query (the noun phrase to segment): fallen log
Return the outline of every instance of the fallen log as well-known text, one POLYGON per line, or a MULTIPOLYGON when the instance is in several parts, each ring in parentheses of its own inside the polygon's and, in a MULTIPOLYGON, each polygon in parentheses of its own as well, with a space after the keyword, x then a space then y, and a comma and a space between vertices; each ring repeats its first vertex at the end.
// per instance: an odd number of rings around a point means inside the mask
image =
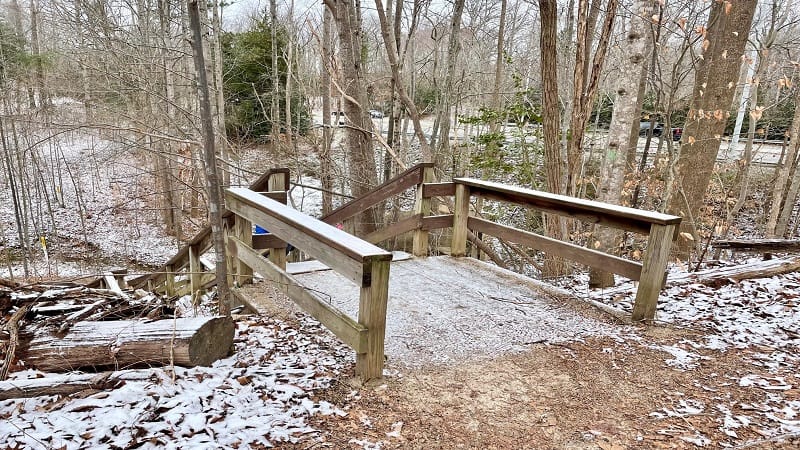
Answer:
POLYGON ((795 252, 800 251, 800 240, 782 239, 750 239, 746 240, 738 239, 729 239, 727 240, 716 240, 711 242, 712 246, 719 249, 727 249, 739 251, 770 252, 795 252))
POLYGON ((726 284, 737 283, 743 280, 751 279, 764 278, 790 273, 800 270, 800 257, 795 257, 761 261, 742 265, 709 269, 692 273, 683 274, 679 276, 667 278, 667 287, 672 286, 693 283, 699 283, 710 286, 719 287, 726 284))
POLYGON ((124 368, 172 364, 189 367, 200 365, 207 365, 229 354, 233 344, 234 326, 232 319, 224 317, 187 318, 152 321, 109 321, 77 322, 64 335, 58 335, 51 329, 39 329, 30 334, 21 333, 17 356, 25 365, 39 370, 61 372, 90 367, 94 368, 109 367, 116 369, 124 368))
POLYGON ((46 395, 68 395, 87 390, 101 390, 117 388, 127 381, 147 380, 157 375, 151 370, 137 371, 120 371, 95 374, 74 373, 40 378, 12 380, 0 382, 0 401, 4 400, 22 398, 29 398, 46 395))

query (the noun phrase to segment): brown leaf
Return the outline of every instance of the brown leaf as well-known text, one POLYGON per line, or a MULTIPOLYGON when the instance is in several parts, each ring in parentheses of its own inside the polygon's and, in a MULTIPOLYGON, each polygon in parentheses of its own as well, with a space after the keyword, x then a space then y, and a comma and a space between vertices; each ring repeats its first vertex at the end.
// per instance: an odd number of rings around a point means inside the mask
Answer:
POLYGON ((252 378, 248 376, 240 376, 236 378, 238 382, 242 385, 246 385, 251 383, 252 382, 252 378))
POLYGON ((724 3, 724 7, 725 13, 726 15, 730 14, 730 12, 732 8, 732 3, 729 1, 725 1, 724 3))

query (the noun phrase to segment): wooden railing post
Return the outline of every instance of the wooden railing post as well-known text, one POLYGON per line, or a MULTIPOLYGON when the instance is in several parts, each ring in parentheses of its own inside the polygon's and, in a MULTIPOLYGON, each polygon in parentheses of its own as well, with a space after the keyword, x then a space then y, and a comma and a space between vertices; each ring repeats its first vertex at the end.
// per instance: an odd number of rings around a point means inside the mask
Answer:
POLYGON ((175 286, 175 269, 173 265, 166 265, 165 268, 165 291, 168 297, 174 295, 176 291, 175 286))
POLYGON ((663 225, 652 223, 646 249, 643 256, 641 277, 636 296, 631 319, 635 322, 644 321, 650 321, 654 320, 659 295, 664 284, 666 268, 677 224, 663 225))
MULTIPOLYGON (((423 197, 423 187, 424 183, 429 183, 433 182, 435 176, 433 167, 423 167, 422 172, 421 181, 417 187, 416 197, 414 209, 414 214, 423 217, 430 214, 431 206, 431 199, 423 197)), ((412 252, 414 256, 427 256, 429 249, 429 231, 419 228, 414 231, 413 238, 413 248, 412 252)))
POLYGON ((384 359, 384 343, 386 323, 386 314, 388 298, 388 288, 390 260, 377 260, 370 263, 370 284, 362 287, 360 293, 358 322, 367 328, 367 339, 366 352, 357 354, 356 373, 365 381, 382 378, 384 359))
MULTIPOLYGON (((252 223, 248 220, 240 216, 235 216, 233 235, 246 245, 252 248, 252 229, 253 231, 252 223)), ((239 286, 250 283, 252 283, 253 272, 252 268, 247 265, 237 256, 234 263, 236 270, 236 280, 239 286)))
POLYGON ((202 289, 201 282, 202 277, 201 274, 200 253, 200 249, 198 245, 189 245, 189 272, 190 288, 193 295, 202 289))
POLYGON ((468 230, 467 226, 469 214, 470 188, 463 183, 457 183, 455 193, 455 207, 453 221, 453 228, 451 246, 451 256, 466 256, 466 246, 468 230))
MULTIPOLYGON (((270 192, 279 191, 287 191, 287 203, 288 201, 288 193, 289 183, 288 174, 285 172, 276 172, 271 175, 268 181, 268 189, 270 192)), ((268 248, 269 252, 268 259, 274 264, 283 270, 286 270, 287 257, 285 248, 268 248)))

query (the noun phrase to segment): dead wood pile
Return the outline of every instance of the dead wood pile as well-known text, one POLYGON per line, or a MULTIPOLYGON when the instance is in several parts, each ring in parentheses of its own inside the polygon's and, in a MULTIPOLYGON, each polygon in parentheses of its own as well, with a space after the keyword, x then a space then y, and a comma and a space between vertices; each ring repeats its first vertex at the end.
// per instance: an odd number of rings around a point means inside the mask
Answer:
POLYGON ((185 366, 208 365, 229 353, 233 343, 234 325, 230 319, 221 317, 176 318, 174 309, 166 298, 141 290, 99 289, 69 282, 57 282, 26 285, 0 278, 0 381, 5 380, 9 372, 30 368, 46 371, 64 372, 79 369, 115 369, 172 364, 185 366))

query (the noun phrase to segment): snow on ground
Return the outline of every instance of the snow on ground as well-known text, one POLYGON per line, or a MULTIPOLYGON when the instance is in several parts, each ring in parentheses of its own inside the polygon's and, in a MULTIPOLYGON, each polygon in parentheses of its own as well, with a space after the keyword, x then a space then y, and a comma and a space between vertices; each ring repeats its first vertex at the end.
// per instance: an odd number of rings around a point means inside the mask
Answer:
MULTIPOLYGON (((446 363, 457 363, 504 353, 524 351, 532 345, 580 341, 591 336, 620 336, 629 328, 611 325, 578 313, 571 307, 552 300, 530 279, 499 269, 495 266, 469 258, 430 257, 392 263, 390 274, 386 335, 386 354, 390 364, 408 367, 420 367, 446 363)), ((352 317, 357 317, 359 287, 331 270, 295 275, 299 281, 352 317)))
MULTIPOLYGON (((648 345, 668 354, 665 363, 683 370, 694 369, 705 360, 710 360, 716 352, 739 352, 743 363, 739 375, 728 375, 722 380, 696 380, 696 385, 710 393, 710 403, 705 405, 699 399, 677 398, 675 407, 653 412, 652 417, 661 418, 684 414, 703 414, 715 416, 719 429, 734 441, 743 428, 749 427, 762 436, 776 436, 800 433, 800 374, 797 367, 800 362, 800 273, 796 272, 767 278, 745 280, 716 288, 698 283, 679 284, 667 288, 661 293, 656 318, 660 323, 702 331, 695 338, 685 339, 674 345, 648 345), (727 385, 734 385, 751 390, 756 401, 744 402, 733 399, 722 390, 727 385), (708 387, 707 384, 715 384, 722 387, 708 387), (777 373, 789 374, 780 377, 777 373)), ((616 288, 606 292, 600 290, 577 293, 627 311, 631 311, 635 290, 629 282, 626 288, 616 288)), ((674 436, 698 446, 707 446, 710 440, 695 430, 688 436, 685 431, 664 430, 664 434, 674 436)), ((669 278, 686 276, 673 267, 669 278)))
MULTIPOLYGON (((37 152, 42 176, 48 177, 48 188, 52 188, 52 179, 61 180, 55 193, 50 192, 50 209, 42 197, 32 214, 36 219, 47 240, 51 257, 63 254, 65 258, 86 259, 86 253, 72 247, 85 241, 102 252, 106 257, 118 260, 117 265, 127 261, 156 265, 168 259, 177 249, 173 240, 165 236, 153 209, 152 194, 156 190, 141 155, 134 150, 98 137, 87 131, 76 130, 55 135, 32 150, 37 152), (56 200, 59 196, 63 198, 63 206, 56 200)), ((94 271, 80 264, 61 264, 64 258, 53 259, 49 265, 44 263, 40 241, 31 224, 30 242, 37 252, 33 275, 73 275, 77 272, 87 273, 94 271)), ((15 247, 18 243, 10 185, 4 177, 0 189, 0 220, 4 223, 2 240, 15 247)), ((0 268, 0 276, 8 276, 7 267, 0 268)), ((33 164, 33 160, 26 160, 26 164, 33 164)), ((38 192, 33 201, 38 202, 38 192)))
MULTIPOLYGON (((317 437, 317 431, 308 424, 309 417, 315 414, 345 414, 330 403, 314 400, 315 391, 325 388, 352 364, 352 352, 311 319, 300 319, 300 328, 272 319, 251 318, 238 322, 235 355, 215 363, 213 367, 175 368, 175 381, 169 368, 146 370, 153 374, 149 379, 128 381, 118 389, 97 392, 87 396, 61 398, 54 396, 0 401, 0 445, 4 448, 206 448, 210 449, 263 448, 283 442, 296 442, 317 437)), ((12 379, 39 377, 45 374, 29 371, 12 374, 12 379)))

